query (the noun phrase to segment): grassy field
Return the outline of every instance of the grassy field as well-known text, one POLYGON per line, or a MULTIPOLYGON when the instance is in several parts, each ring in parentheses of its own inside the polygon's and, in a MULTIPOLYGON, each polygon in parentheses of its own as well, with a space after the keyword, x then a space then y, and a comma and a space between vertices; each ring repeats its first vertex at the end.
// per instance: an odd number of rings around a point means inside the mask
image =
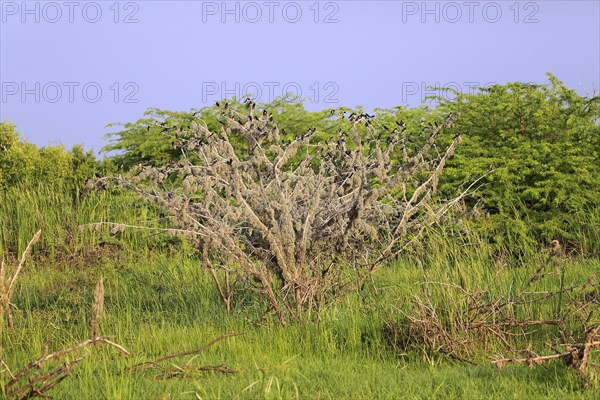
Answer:
MULTIPOLYGON (((42 228, 42 238, 20 276, 13 300, 14 327, 3 329, 3 360, 13 373, 40 356, 46 344, 50 352, 77 344, 89 337, 94 288, 101 276, 104 280, 105 298, 100 332, 132 353, 126 357, 108 345, 81 351, 66 358, 90 353, 63 382, 49 392, 54 398, 175 399, 285 398, 350 399, 576 398, 593 399, 600 396, 597 385, 584 389, 580 375, 557 360, 530 369, 524 363, 497 370, 491 362, 503 347, 493 342, 472 344, 470 365, 418 344, 402 343, 392 334, 412 313, 425 291, 443 311, 460 304, 461 290, 474 291, 490 285, 489 296, 505 295, 522 286, 546 260, 546 252, 519 262, 494 254, 487 245, 468 238, 457 239, 443 232, 422 247, 418 246, 392 263, 379 269, 361 290, 343 298, 319 314, 318 321, 305 321, 283 328, 273 315, 265 315, 266 304, 256 294, 238 287, 231 315, 227 314, 210 275, 201 269, 199 258, 181 241, 146 231, 127 231, 115 237, 107 231, 78 230, 80 224, 102 221, 157 223, 153 212, 134 199, 107 193, 76 201, 59 190, 28 190, 24 188, 0 195, 0 241, 4 258, 13 266, 34 232, 42 228), (196 349, 225 334, 244 333, 224 339, 197 354, 173 358, 155 368, 132 370, 135 366, 169 355, 196 349)), ((550 274, 532 285, 532 291, 542 292, 579 285, 600 272, 600 260, 587 254, 570 254, 561 259, 562 274, 550 274)), ((558 332, 552 327, 544 327, 531 335, 514 338, 521 346, 547 355, 558 332)), ((551 297, 535 305, 535 318, 550 319, 575 295, 567 291, 564 298, 551 297)), ((5 370, 0 393, 5 393, 5 370)), ((591 318, 598 321, 597 309, 591 318)))

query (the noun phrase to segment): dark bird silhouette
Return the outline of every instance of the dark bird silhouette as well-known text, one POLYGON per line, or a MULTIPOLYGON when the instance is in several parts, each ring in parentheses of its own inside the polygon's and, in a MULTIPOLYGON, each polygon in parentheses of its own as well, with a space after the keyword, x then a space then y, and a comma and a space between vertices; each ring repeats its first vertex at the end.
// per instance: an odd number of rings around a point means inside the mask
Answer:
POLYGON ((217 100, 216 105, 218 107, 220 107, 220 104, 217 100))
POLYGON ((316 132, 316 128, 314 127, 312 128, 310 128, 307 133, 303 136, 303 139, 308 137, 315 133, 316 132))

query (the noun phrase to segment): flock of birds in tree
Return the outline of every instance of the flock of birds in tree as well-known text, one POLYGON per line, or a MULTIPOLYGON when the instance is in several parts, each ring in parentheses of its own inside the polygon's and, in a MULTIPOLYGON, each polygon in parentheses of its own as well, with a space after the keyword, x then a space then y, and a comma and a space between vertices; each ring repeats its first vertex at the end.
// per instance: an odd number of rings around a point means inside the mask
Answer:
MULTIPOLYGON (((221 117, 227 114, 230 117, 237 115, 241 117, 235 121, 245 129, 257 131, 262 134, 266 134, 279 139, 279 129, 275 123, 273 114, 264 109, 261 116, 255 115, 256 103, 247 97, 244 102, 247 113, 243 121, 244 116, 231 108, 228 102, 215 102, 216 107, 223 110, 221 117)), ((394 141, 393 137, 403 136, 402 143, 413 144, 413 133, 405 134, 408 125, 403 121, 394 121, 395 126, 390 127, 379 121, 375 121, 376 116, 365 113, 352 112, 342 109, 332 109, 329 116, 335 116, 349 121, 355 125, 362 122, 366 126, 375 129, 374 122, 381 128, 372 139, 379 141, 385 132, 385 144, 389 145, 394 141)), ((161 133, 175 133, 175 138, 170 143, 175 150, 178 144, 194 141, 196 145, 202 145, 216 133, 209 130, 205 122, 201 124, 197 122, 196 118, 200 111, 196 111, 191 114, 192 118, 187 124, 171 125, 169 121, 155 122, 155 126, 159 127, 161 133), (206 133, 204 138, 187 139, 183 137, 185 131, 191 131, 195 129, 202 129, 206 133)), ((336 150, 341 151, 351 157, 351 152, 347 150, 345 145, 347 133, 340 130, 337 137, 336 150)), ((304 135, 296 135, 294 140, 298 141, 312 137, 318 129, 314 127, 308 130, 304 135)), ((428 122, 427 126, 435 133, 441 126, 437 123, 428 122)), ((451 112, 446 118, 446 123, 454 118, 455 114, 451 112)), ((284 138, 282 144, 289 144, 293 140, 284 138)), ((283 128, 280 133, 285 137, 286 133, 283 128)), ((151 131, 151 125, 147 125, 146 130, 151 131)), ((422 137, 423 131, 416 135, 422 137)), ((459 138, 458 133, 453 139, 459 138)), ((327 141, 325 145, 331 145, 327 141)), ((221 123, 226 124, 222 119, 221 123)))

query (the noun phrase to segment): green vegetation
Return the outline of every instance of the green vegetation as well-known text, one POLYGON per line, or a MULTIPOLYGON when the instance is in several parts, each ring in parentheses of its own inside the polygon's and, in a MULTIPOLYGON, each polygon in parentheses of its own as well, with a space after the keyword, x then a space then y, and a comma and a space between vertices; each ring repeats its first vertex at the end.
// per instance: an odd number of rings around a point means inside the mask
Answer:
MULTIPOLYGON (((320 323, 308 322, 282 327, 273 316, 263 320, 264 305, 250 292, 235 297, 234 312, 228 316, 207 272, 202 270, 196 257, 156 252, 144 257, 107 246, 100 246, 80 255, 76 266, 65 262, 27 265, 13 302, 21 311, 15 313, 14 328, 5 333, 5 362, 14 369, 38 357, 45 344, 52 350, 67 347, 88 337, 93 287, 101 275, 106 288, 105 311, 100 331, 132 352, 131 357, 123 357, 111 349, 98 348, 80 365, 74 368, 74 374, 51 392, 57 398, 191 398, 276 398, 412 398, 417 399, 440 398, 595 398, 598 392, 583 389, 580 377, 558 361, 533 369, 518 364, 498 371, 481 352, 473 366, 456 361, 441 354, 417 348, 401 348, 389 337, 389 323, 400 320, 423 290, 422 282, 457 276, 466 277, 468 287, 482 287, 498 268, 487 255, 489 249, 483 246, 467 253, 458 246, 442 248, 426 257, 409 254, 387 268, 379 270, 362 292, 353 294, 323 312, 320 323), (246 332, 243 336, 226 339, 203 352, 192 362, 194 366, 224 366, 236 372, 229 374, 216 371, 194 372, 175 378, 158 378, 162 371, 122 372, 128 368, 163 356, 197 348, 225 333, 246 332), (451 268, 446 254, 462 254, 451 268)), ((599 260, 569 260, 566 285, 579 283, 600 268, 599 260)), ((513 281, 528 277, 538 267, 539 259, 522 268, 501 270, 502 290, 508 291, 513 281)), ((535 351, 547 350, 546 341, 534 335, 526 340, 535 351)), ((554 312, 555 302, 549 301, 539 315, 554 312)), ((180 366, 191 357, 183 357, 172 361, 180 366)), ((437 301, 446 302, 444 291, 439 291, 437 301)), ((443 242, 439 246, 453 246, 443 242)))
MULTIPOLYGON (((438 97, 438 107, 376 109, 377 128, 384 139, 400 123, 406 123, 406 142, 409 149, 419 148, 427 141, 422 128, 439 123, 449 112, 458 112, 459 116, 453 128, 443 131, 438 139, 441 146, 449 143, 456 134, 461 134, 463 141, 457 154, 450 160, 441 180, 442 197, 453 197, 465 182, 482 175, 490 169, 494 172, 483 179, 485 184, 466 204, 475 215, 491 216, 479 225, 480 232, 502 252, 505 243, 547 243, 556 238, 583 253, 600 254, 600 247, 590 247, 587 237, 594 234, 595 225, 585 223, 587 216, 597 215, 600 204, 600 128, 600 96, 582 97, 566 87, 555 77, 549 74, 550 85, 530 85, 517 82, 493 86, 474 94, 454 93, 454 98, 438 97)), ((194 114, 150 109, 146 118, 124 125, 124 130, 110 135, 111 143, 104 150, 121 150, 114 163, 129 168, 139 164, 161 166, 169 160, 181 160, 181 152, 175 144, 180 129, 193 125, 194 114)), ((301 103, 290 103, 280 99, 271 104, 257 104, 256 110, 266 110, 274 115, 284 140, 290 140, 314 127, 319 128, 310 143, 335 142, 340 131, 348 132, 352 124, 348 119, 339 119, 340 111, 359 114, 363 110, 344 108, 314 112, 305 111, 301 103)), ((223 125, 223 104, 195 111, 199 119, 212 131, 219 131, 223 125)), ((230 109, 246 112, 244 103, 234 100, 228 103, 230 109)), ((236 150, 243 151, 243 142, 231 138, 236 150)))
POLYGON ((0 190, 5 190, 20 184, 24 184, 29 187, 35 186, 37 182, 43 182, 48 184, 67 185, 75 195, 89 177, 104 175, 112 171, 110 160, 98 161, 91 150, 86 152, 82 145, 76 145, 69 152, 61 145, 44 147, 40 148, 23 140, 16 131, 16 127, 8 122, 0 122, 0 190))
POLYGON ((450 191, 463 180, 473 175, 479 175, 491 167, 496 171, 488 179, 489 183, 479 191, 479 197, 470 204, 478 203, 478 212, 491 214, 492 222, 487 233, 491 240, 496 240, 507 232, 505 238, 522 243, 526 241, 547 242, 556 238, 582 250, 599 254, 599 247, 590 248, 584 241, 596 228, 586 222, 582 215, 597 215, 600 202, 600 114, 600 97, 582 98, 553 76, 549 75, 551 86, 512 83, 502 86, 493 86, 476 94, 458 94, 452 101, 443 99, 439 109, 457 111, 461 115, 453 129, 464 134, 464 147, 449 164, 447 173, 444 177, 450 191))
MULTIPOLYGON (((598 98, 581 98, 552 76, 550 87, 514 83, 442 101, 436 108, 378 110, 371 127, 359 126, 362 135, 374 128, 383 143, 404 123, 407 147, 419 149, 426 143, 429 123, 435 124, 451 111, 459 112, 454 126, 439 133, 439 152, 460 132, 463 140, 441 176, 437 200, 456 196, 457 190, 485 174, 483 185, 437 223, 423 230, 396 259, 388 261, 353 290, 336 296, 336 282, 331 282, 332 301, 284 327, 255 283, 233 272, 229 278, 233 294, 229 314, 214 281, 225 282, 225 269, 206 269, 205 257, 192 236, 170 235, 154 228, 177 227, 161 203, 146 201, 127 188, 105 185, 98 177, 131 172, 140 164, 158 169, 185 161, 176 145, 200 118, 212 132, 222 129, 223 104, 190 113, 150 110, 144 119, 125 125, 107 149, 119 152, 101 163, 78 146, 67 152, 62 146, 39 148, 20 139, 13 124, 0 123, 0 259, 4 260, 0 283, 1 296, 31 238, 41 228, 42 234, 19 276, 7 310, 2 297, 0 398, 7 395, 9 378, 46 351, 65 349, 90 338, 95 285, 102 277, 105 291, 98 333, 129 350, 129 357, 109 346, 91 346, 44 364, 35 377, 87 355, 62 382, 47 393, 55 398, 181 399, 246 398, 367 398, 453 399, 472 398, 597 398, 600 381, 591 374, 600 360, 597 349, 591 353, 588 370, 579 370, 563 357, 538 365, 535 356, 567 351, 567 344, 585 343, 585 333, 600 324, 600 180, 600 107, 598 98), (197 353, 173 358, 156 365, 143 363, 198 348, 231 332, 244 335, 228 337, 197 353), (529 359, 529 363, 515 363, 499 369, 491 362, 513 357, 529 359), (151 229, 127 229, 120 225, 88 225, 99 222, 117 222, 151 229)), ((257 115, 265 108, 277 121, 284 143, 317 126, 310 143, 336 142, 340 130, 352 132, 348 114, 362 110, 328 110, 312 113, 280 99, 272 104, 255 106, 257 115)), ((237 155, 248 153, 248 143, 238 137, 229 139, 237 155)), ((232 101, 227 106, 245 114, 247 103, 232 101)), ((182 182, 174 178, 164 184, 174 189, 182 182)))

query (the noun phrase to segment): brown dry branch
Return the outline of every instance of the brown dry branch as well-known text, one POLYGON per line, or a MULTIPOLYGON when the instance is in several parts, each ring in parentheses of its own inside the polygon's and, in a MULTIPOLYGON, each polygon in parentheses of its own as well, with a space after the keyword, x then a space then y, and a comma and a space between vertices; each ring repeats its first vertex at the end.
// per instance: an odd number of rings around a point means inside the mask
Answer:
POLYGON ((600 329, 600 325, 588 330, 582 342, 568 345, 565 352, 543 356, 539 356, 532 352, 528 357, 520 358, 499 358, 491 362, 496 365, 500 369, 510 363, 525 363, 532 367, 554 359, 561 359, 565 365, 577 371, 583 378, 584 386, 588 386, 590 381, 593 377, 593 373, 590 369, 589 358, 593 350, 600 347, 600 341, 598 335, 600 329))
POLYGON ((219 294, 226 307, 227 314, 231 314, 231 305, 232 297, 233 293, 229 278, 229 271, 225 268, 225 276, 224 289, 219 280, 216 272, 213 266, 209 264, 209 270, 217 288, 219 294))
POLYGON ((151 230, 168 233, 173 235, 180 234, 186 236, 196 236, 200 233, 192 231, 180 229, 151 227, 141 226, 126 224, 107 222, 99 222, 79 226, 80 230, 87 228, 94 230, 99 230, 103 226, 107 226, 112 227, 111 231, 110 231, 112 235, 122 232, 126 229, 151 230))
POLYGON ((232 369, 225 365, 207 365, 195 367, 190 364, 194 357, 182 366, 172 364, 172 368, 168 369, 161 366, 159 369, 163 370, 162 374, 158 375, 156 379, 162 379, 183 378, 192 376, 199 372, 220 372, 224 374, 232 374, 237 372, 236 370, 232 369))
POLYGON ((106 344, 117 349, 125 355, 130 353, 120 345, 103 336, 98 336, 98 330, 104 303, 104 290, 102 278, 98 283, 95 290, 93 308, 94 318, 91 325, 92 337, 68 348, 49 353, 46 346, 42 355, 36 360, 31 362, 16 373, 12 373, 2 357, 2 329, 4 325, 4 316, 10 312, 10 301, 15 289, 17 277, 21 271, 33 245, 39 240, 42 231, 38 231, 30 241, 22 256, 11 279, 6 278, 6 269, 3 261, 0 265, 0 358, 3 368, 0 372, 1 376, 6 372, 9 377, 3 385, 5 397, 26 399, 38 396, 48 398, 47 392, 71 375, 72 368, 86 357, 87 353, 83 355, 69 360, 65 359, 90 345, 106 344), (60 361, 65 360, 62 365, 49 371, 43 369, 53 361, 60 361))
POLYGON ((151 369, 158 369, 162 371, 160 378, 180 377, 190 373, 201 371, 216 371, 226 373, 236 372, 224 365, 214 366, 204 366, 196 367, 192 366, 193 360, 199 356, 197 354, 211 347, 217 343, 227 338, 245 335, 244 331, 238 333, 231 333, 222 335, 199 348, 162 357, 155 360, 142 363, 127 369, 126 371, 136 372, 151 369), (162 363, 166 361, 190 355, 194 355, 181 366, 170 363, 171 368, 167 368, 162 363))
POLYGON ((549 258, 525 281, 520 289, 512 289, 505 295, 492 284, 497 282, 498 273, 481 289, 469 290, 450 282, 423 282, 423 292, 414 295, 413 306, 410 311, 399 311, 406 321, 398 327, 391 323, 389 329, 396 341, 407 347, 416 347, 432 352, 439 352, 461 360, 470 362, 476 354, 490 347, 496 348, 501 347, 510 352, 519 352, 518 347, 530 336, 543 328, 557 336, 552 339, 555 343, 577 342, 571 338, 582 332, 588 332, 586 338, 578 344, 568 346, 566 351, 554 355, 541 357, 529 352, 527 357, 505 358, 496 360, 497 366, 510 362, 530 362, 534 364, 552 359, 571 357, 573 366, 583 371, 592 349, 598 347, 598 325, 592 321, 597 306, 587 300, 583 290, 595 284, 594 275, 582 283, 565 287, 561 275, 557 290, 531 291, 532 283, 554 276, 541 273, 558 254, 554 243, 549 258), (545 304, 548 311, 556 302, 558 310, 552 319, 541 314, 541 304, 545 304), (439 293, 434 295, 433 289, 442 287, 442 300, 438 301, 439 293), (563 297, 571 299, 562 304, 563 297))
MULTIPOLYGON (((424 227, 435 223, 469 191, 444 203, 433 200, 446 162, 453 155, 460 140, 458 135, 441 154, 435 146, 436 138, 455 120, 456 114, 450 114, 441 124, 427 129, 425 141, 419 149, 409 150, 406 145, 406 126, 401 125, 394 131, 384 130, 376 119, 364 115, 354 116, 349 132, 342 132, 330 143, 315 143, 316 128, 296 133, 296 138, 288 141, 280 136, 276 122, 266 113, 252 117, 252 110, 228 107, 220 116, 223 127, 212 133, 194 116, 189 130, 184 129, 169 137, 181 151, 182 159, 160 167, 140 165, 128 176, 109 177, 89 182, 89 188, 106 187, 111 182, 135 192, 148 201, 157 204, 170 215, 171 227, 160 229, 169 233, 186 235, 203 254, 203 264, 211 270, 223 302, 230 308, 232 293, 226 284, 223 288, 214 271, 221 267, 261 294, 282 324, 301 319, 353 289, 379 265, 396 254, 422 233, 424 227)), ((114 223, 113 229, 141 228, 114 223)))
POLYGON ((61 382, 71 374, 71 368, 78 363, 82 361, 85 357, 80 357, 65 363, 60 367, 43 375, 41 375, 30 381, 26 384, 8 393, 7 397, 27 399, 37 396, 47 398, 47 392, 61 382))
POLYGON ((105 343, 117 349, 125 355, 129 355, 129 351, 105 337, 100 336, 85 340, 71 347, 48 354, 44 354, 24 367, 18 372, 6 383, 5 387, 9 398, 18 396, 29 388, 31 394, 45 394, 43 388, 53 379, 60 380, 49 387, 51 388, 69 375, 71 367, 81 361, 86 355, 66 362, 59 368, 53 371, 45 373, 41 375, 36 375, 36 372, 42 368, 46 362, 55 360, 59 361, 65 358, 69 355, 96 343, 105 343), (24 379, 29 382, 22 386, 17 385, 24 379))

